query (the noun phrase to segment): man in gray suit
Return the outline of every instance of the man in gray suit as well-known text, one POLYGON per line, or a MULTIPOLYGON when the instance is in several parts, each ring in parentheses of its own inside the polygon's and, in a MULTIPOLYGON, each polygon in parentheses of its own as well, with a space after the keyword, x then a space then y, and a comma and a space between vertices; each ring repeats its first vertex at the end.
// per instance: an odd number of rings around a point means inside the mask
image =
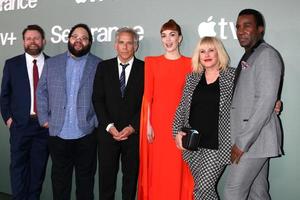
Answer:
POLYGON ((226 200, 244 200, 248 199, 259 200, 267 200, 271 198, 269 192, 268 178, 269 158, 281 155, 281 146, 282 138, 279 120, 275 111, 274 107, 277 97, 283 66, 280 54, 272 47, 263 40, 265 28, 264 20, 262 14, 255 10, 251 9, 245 9, 240 12, 236 24, 238 40, 241 46, 245 49, 245 53, 240 62, 237 71, 235 90, 232 101, 231 114, 231 133, 232 145, 231 157, 232 165, 229 166, 229 173, 226 180, 224 196, 226 200))
POLYGON ((58 200, 69 200, 72 186, 72 179, 73 169, 75 169, 76 183, 76 192, 77 200, 89 200, 94 199, 93 191, 94 185, 94 177, 96 169, 97 142, 94 130, 97 124, 97 121, 92 102, 93 83, 97 65, 102 60, 89 52, 93 41, 91 32, 88 26, 84 24, 77 24, 71 30, 68 37, 68 51, 51 58, 46 62, 38 87, 37 95, 38 111, 38 117, 40 124, 44 127, 49 127, 49 132, 50 136, 48 140, 50 154, 52 161, 52 175, 53 199, 58 200))

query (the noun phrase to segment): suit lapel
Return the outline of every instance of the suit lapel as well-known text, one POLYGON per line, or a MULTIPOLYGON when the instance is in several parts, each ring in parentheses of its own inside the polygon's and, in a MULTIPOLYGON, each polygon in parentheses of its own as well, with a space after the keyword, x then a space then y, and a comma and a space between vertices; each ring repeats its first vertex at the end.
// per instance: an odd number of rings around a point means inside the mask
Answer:
POLYGON ((189 96, 189 98, 188 96, 190 102, 188 103, 191 103, 192 97, 193 94, 195 89, 196 89, 196 87, 201 79, 201 78, 203 74, 203 72, 199 72, 201 73, 192 73, 191 78, 191 82, 189 92, 190 90, 189 96))
POLYGON ((49 58, 51 57, 47 55, 48 54, 43 53, 45 60, 49 58))
POLYGON ((119 88, 120 88, 119 73, 118 67, 118 63, 117 58, 116 58, 112 60, 112 67, 111 65, 112 69, 112 76, 113 74, 112 79, 112 81, 115 82, 118 87, 119 88))
POLYGON ((30 113, 31 94, 30 83, 28 74, 26 58, 25 54, 24 53, 21 57, 19 65, 20 67, 18 74, 24 78, 22 78, 20 79, 24 81, 21 82, 21 87, 24 88, 24 94, 23 92, 25 102, 28 102, 28 108, 30 113))
POLYGON ((25 85, 30 92, 30 83, 28 75, 27 66, 27 64, 25 54, 23 54, 22 58, 21 56, 20 65, 20 74, 24 76, 24 79, 26 83, 26 85, 25 85))
POLYGON ((126 84, 124 96, 126 96, 127 91, 133 86, 135 85, 135 80, 137 76, 138 70, 139 70, 137 65, 136 64, 136 60, 134 57, 134 59, 131 70, 129 75, 127 84, 126 84))
MULTIPOLYGON (((199 73, 192 73, 188 83, 187 83, 189 86, 187 94, 186 111, 187 109, 185 116, 185 122, 184 126, 190 127, 189 122, 190 111, 192 99, 193 94, 196 87, 201 79, 202 75, 203 75, 203 71, 199 73)), ((185 87, 187 87, 186 85, 185 87)))
POLYGON ((228 78, 229 74, 223 71, 221 71, 220 74, 219 82, 220 86, 220 98, 219 109, 222 114, 224 103, 225 105, 226 99, 232 99, 228 97, 231 95, 231 89, 232 85, 231 81, 227 81, 230 80, 232 80, 228 78))
POLYGON ((58 70, 60 70, 60 73, 58 73, 58 77, 59 76, 61 77, 59 78, 62 82, 61 88, 62 86, 65 90, 66 92, 66 71, 68 56, 66 52, 63 58, 64 59, 59 59, 56 66, 58 67, 58 70))
POLYGON ((94 61, 91 56, 90 53, 87 58, 86 64, 85 64, 82 76, 80 83, 79 90, 89 78, 90 77, 90 73, 93 71, 95 66, 94 61))
MULTIPOLYGON (((110 81, 111 79, 111 84, 112 90, 117 92, 120 98, 122 98, 120 87, 119 72, 118 66, 118 62, 117 57, 113 59, 111 63, 111 66, 108 67, 111 67, 111 76, 110 81)), ((125 90, 126 92, 126 89, 125 90)))

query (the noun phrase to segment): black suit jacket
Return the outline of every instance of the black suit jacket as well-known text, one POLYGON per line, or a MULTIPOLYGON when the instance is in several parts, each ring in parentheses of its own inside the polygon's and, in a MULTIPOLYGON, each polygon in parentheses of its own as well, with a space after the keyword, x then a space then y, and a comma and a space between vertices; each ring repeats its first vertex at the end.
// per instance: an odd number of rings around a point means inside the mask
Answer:
POLYGON ((134 128, 136 132, 139 132, 139 126, 141 107, 144 85, 144 62, 135 58, 134 59, 132 67, 127 84, 125 90, 124 96, 122 99, 120 88, 119 74, 118 69, 118 63, 117 58, 113 58, 99 63, 95 77, 94 83, 93 94, 93 102, 96 113, 99 123, 100 128, 106 129, 107 125, 114 122, 114 126, 120 131, 130 124, 134 128))
MULTIPOLYGON (((22 54, 6 60, 5 65, 3 70, 3 74, 1 88, 1 94, 0 98, 1 112, 4 123, 12 116, 14 126, 21 127, 27 125, 30 115, 31 96, 30 89, 30 84, 27 70, 26 59, 25 54, 22 54)), ((45 58, 46 59, 50 57, 44 54, 45 58)))

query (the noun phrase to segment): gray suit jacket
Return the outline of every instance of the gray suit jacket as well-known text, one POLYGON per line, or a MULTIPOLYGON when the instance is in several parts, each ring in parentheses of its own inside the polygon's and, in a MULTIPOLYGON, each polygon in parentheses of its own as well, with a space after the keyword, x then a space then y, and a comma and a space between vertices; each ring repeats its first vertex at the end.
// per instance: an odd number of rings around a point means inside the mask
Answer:
POLYGON ((278 117, 274 111, 274 107, 277 97, 281 76, 283 69, 283 64, 279 53, 272 47, 264 42, 259 45, 248 59, 247 62, 242 63, 243 67, 240 74, 232 100, 231 113, 231 128, 232 144, 236 144, 241 149, 245 152, 244 156, 247 157, 257 158, 262 157, 273 157, 281 154, 281 149, 282 135, 278 117))
MULTIPOLYGON (((220 90, 219 116, 218 138, 219 142, 218 155, 218 159, 220 164, 230 164, 230 152, 231 148, 230 137, 230 118, 229 114, 231 102, 232 92, 235 75, 235 69, 230 67, 226 70, 220 72, 219 80, 220 90)), ((193 93, 201 78, 203 73, 192 73, 188 75, 186 81, 182 97, 179 105, 176 111, 173 124, 173 135, 177 134, 183 127, 190 127, 189 122, 190 109, 191 105, 192 97, 193 93)), ((183 156, 184 160, 191 161, 192 151, 184 151, 183 156)))
MULTIPOLYGON (((41 125, 45 124, 47 121, 49 124, 49 133, 52 137, 58 135, 62 129, 64 122, 66 111, 67 98, 66 85, 66 71, 67 51, 66 53, 60 54, 46 61, 42 75, 39 81, 37 93, 37 102, 38 118, 41 125)), ((87 60, 80 83, 78 94, 77 106, 78 126, 86 135, 92 128, 97 126, 97 121, 92 102, 92 95, 94 78, 97 66, 101 59, 89 53, 87 60)))

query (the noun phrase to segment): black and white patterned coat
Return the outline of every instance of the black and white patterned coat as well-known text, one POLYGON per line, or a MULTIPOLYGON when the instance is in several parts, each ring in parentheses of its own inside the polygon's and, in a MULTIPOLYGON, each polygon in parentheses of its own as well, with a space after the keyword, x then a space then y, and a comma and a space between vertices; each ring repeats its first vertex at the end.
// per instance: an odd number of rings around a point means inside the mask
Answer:
MULTIPOLYGON (((235 68, 229 67, 227 69, 220 72, 219 81, 220 91, 219 114, 218 140, 219 145, 218 152, 218 156, 219 164, 230 164, 230 152, 231 148, 230 133, 230 109, 232 93, 234 79, 235 77, 235 68)), ((187 76, 182 98, 178 107, 174 118, 173 127, 173 133, 174 137, 183 127, 190 127, 189 123, 189 119, 191 103, 193 93, 202 76, 203 72, 197 73, 193 72, 187 76)), ((191 156, 193 152, 187 150, 183 152, 183 157, 185 161, 189 161, 191 156)))

